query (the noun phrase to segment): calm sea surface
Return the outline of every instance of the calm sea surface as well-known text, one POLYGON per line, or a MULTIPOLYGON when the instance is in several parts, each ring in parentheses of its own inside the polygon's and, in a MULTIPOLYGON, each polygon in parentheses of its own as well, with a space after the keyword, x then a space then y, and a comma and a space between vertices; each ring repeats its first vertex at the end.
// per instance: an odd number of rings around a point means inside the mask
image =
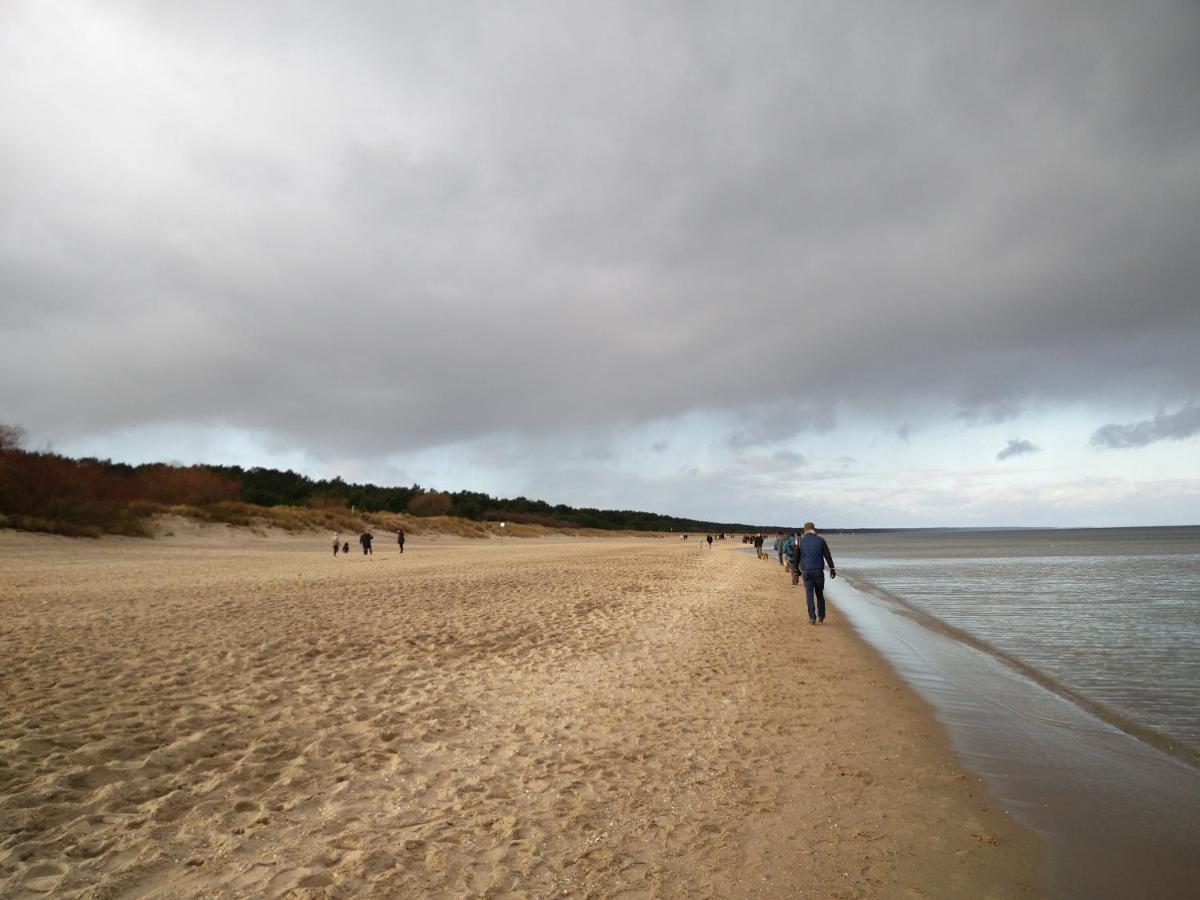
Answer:
POLYGON ((1034 670, 1047 682, 1108 712, 1112 721, 1147 729, 1194 751, 1200 751, 1200 527, 980 532, 932 532, 827 536, 840 571, 968 634, 1034 670))

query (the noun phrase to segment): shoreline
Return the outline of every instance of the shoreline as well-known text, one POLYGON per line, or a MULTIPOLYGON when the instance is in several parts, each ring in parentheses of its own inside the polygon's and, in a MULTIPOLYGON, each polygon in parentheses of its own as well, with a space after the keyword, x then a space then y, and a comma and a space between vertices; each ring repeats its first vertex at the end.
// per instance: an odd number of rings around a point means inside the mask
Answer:
POLYGON ((861 577, 851 576, 845 578, 845 582, 860 592, 870 594, 903 610, 903 614, 930 631, 939 633, 1001 662, 1047 691, 1078 707, 1083 711, 1200 773, 1200 748, 1194 747, 1168 734, 1141 723, 1103 703, 1072 689, 1033 665, 962 628, 953 625, 922 609, 908 600, 882 588, 861 577))
POLYGON ((0 892, 10 895, 186 896, 217 891, 298 896, 452 893, 539 896, 566 891, 578 896, 891 896, 910 888, 931 896, 1040 897, 1040 847, 957 762, 933 711, 848 624, 834 600, 829 624, 808 627, 801 596, 773 562, 761 563, 728 543, 711 551, 671 540, 606 538, 464 541, 410 538, 403 558, 383 540, 373 558, 327 559, 323 537, 184 536, 153 542, 71 540, 0 532, 3 652, 13 665, 13 700, 0 725, 0 892))
POLYGON ((853 577, 840 587, 840 599, 856 628, 929 703, 946 729, 963 764, 984 776, 992 793, 1044 839, 1047 849, 1047 881, 1052 897, 1185 896, 1200 880, 1200 865, 1194 853, 1200 839, 1200 775, 1190 763, 1102 717, 1067 693, 1056 690, 977 639, 962 640, 959 630, 867 583, 858 585, 853 577))

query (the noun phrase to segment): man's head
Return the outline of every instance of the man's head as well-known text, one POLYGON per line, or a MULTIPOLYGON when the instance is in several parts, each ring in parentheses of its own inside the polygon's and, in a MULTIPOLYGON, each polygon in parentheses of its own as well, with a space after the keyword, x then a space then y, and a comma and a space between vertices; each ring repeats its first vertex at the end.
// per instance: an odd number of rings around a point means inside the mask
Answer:
POLYGON ((813 522, 809 521, 805 522, 803 528, 805 533, 810 533, 815 532, 815 526, 813 522))

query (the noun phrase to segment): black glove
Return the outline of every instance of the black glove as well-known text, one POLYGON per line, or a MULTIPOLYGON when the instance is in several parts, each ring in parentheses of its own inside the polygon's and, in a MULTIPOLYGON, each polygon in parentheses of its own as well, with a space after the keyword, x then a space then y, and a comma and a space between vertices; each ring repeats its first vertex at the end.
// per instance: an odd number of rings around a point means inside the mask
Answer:
POLYGON ((830 571, 830 575, 831 579, 835 579, 837 576, 836 569, 835 569, 831 567, 830 571))

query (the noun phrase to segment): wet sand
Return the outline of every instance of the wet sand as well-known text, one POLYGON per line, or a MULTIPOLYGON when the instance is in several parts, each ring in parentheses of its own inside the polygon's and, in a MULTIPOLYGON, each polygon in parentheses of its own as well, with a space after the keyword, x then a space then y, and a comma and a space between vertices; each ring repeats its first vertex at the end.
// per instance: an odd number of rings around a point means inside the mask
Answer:
POLYGON ((728 544, 711 551, 667 539, 461 541, 411 537, 402 556, 384 539, 373 557, 331 558, 325 534, 301 538, 193 528, 166 539, 78 541, 0 531, 0 654, 5 695, 0 710, 0 895, 7 897, 373 896, 606 897, 1039 897, 1040 854, 1034 838, 989 799, 977 777, 960 770, 929 710, 832 609, 827 625, 808 626, 801 596, 776 565, 728 544))

